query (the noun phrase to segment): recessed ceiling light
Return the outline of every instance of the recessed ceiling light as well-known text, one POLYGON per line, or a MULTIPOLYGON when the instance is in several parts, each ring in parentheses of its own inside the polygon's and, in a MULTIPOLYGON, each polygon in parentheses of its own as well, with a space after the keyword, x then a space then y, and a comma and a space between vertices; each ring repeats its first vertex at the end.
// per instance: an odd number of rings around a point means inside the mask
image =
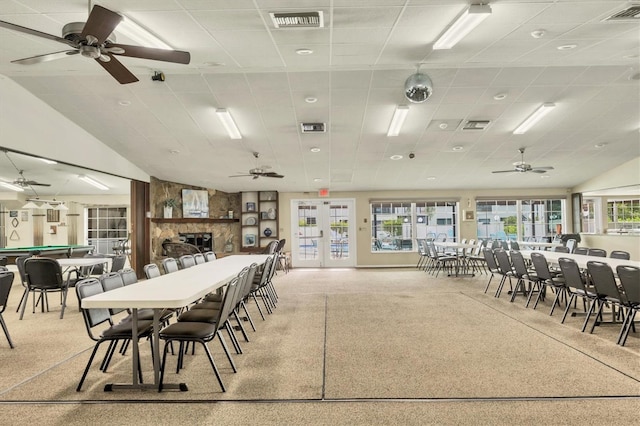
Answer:
POLYGON ((494 101, 495 100, 503 100, 507 98, 507 94, 505 93, 499 93, 493 96, 494 101))
POLYGON ((306 97, 305 100, 306 103, 311 103, 309 104, 315 103, 319 100, 315 97, 306 97))
POLYGON ((573 49, 577 47, 577 44, 569 44, 565 45, 562 45, 557 47, 557 50, 569 50, 573 49))
POLYGON ((404 157, 401 155, 393 155, 389 158, 392 160, 400 160, 404 157))
POLYGON ((595 144, 594 147, 598 149, 602 148, 608 145, 606 144, 608 143, 597 143, 599 144, 595 144))
POLYGON ((131 105, 131 101, 127 100, 119 100, 118 103, 120 106, 129 106, 131 105))
POLYGON ((431 176, 427 177, 427 180, 436 180, 436 177, 434 176, 431 176))
POLYGON ((315 153, 317 153, 321 151, 321 149, 317 147, 312 147, 311 149, 310 147, 310 152, 315 153))
POLYGON ((180 152, 179 150, 175 149, 171 149, 169 152, 172 154, 179 154, 180 152))
POLYGON ((216 62, 203 62, 201 66, 212 67, 224 66, 225 64, 226 63, 216 62))
POLYGON ((440 123, 439 126, 440 129, 444 130, 448 128, 448 124, 446 123, 440 123))
POLYGON ((323 180, 320 178, 314 178, 313 181, 316 182, 320 182, 323 180))
POLYGON ((313 50, 312 49, 304 48, 303 48, 295 50, 296 54, 304 56, 313 54, 313 50))
POLYGON ((542 29, 538 29, 540 30, 535 30, 530 33, 532 37, 538 39, 544 37, 544 36, 546 33, 546 31, 542 29))
POLYGON ((541 178, 550 178, 550 176, 548 175, 541 175, 541 178))
POLYGON ((465 148, 462 146, 455 146, 451 149, 454 151, 461 151, 465 148))

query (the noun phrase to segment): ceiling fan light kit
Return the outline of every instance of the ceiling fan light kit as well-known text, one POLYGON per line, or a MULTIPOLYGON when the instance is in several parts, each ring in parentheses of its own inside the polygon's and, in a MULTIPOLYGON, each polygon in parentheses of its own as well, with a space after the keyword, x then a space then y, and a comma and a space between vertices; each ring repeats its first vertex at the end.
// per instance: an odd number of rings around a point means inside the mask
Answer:
POLYGON ((173 50, 166 44, 152 34, 138 26, 139 30, 132 30, 132 21, 126 19, 121 15, 96 4, 91 10, 86 23, 76 22, 66 24, 63 28, 62 37, 56 36, 4 21, 0 21, 0 27, 59 42, 69 46, 71 50, 50 53, 12 61, 10 62, 25 65, 30 65, 78 54, 94 60, 100 65, 121 84, 137 82, 138 78, 113 56, 118 55, 138 58, 185 64, 190 62, 190 52, 173 50), (140 45, 130 45, 116 44, 114 32, 117 26, 120 32, 135 40, 139 40, 140 45), (144 47, 150 44, 157 47, 144 47))
POLYGON ((555 168, 551 166, 540 166, 534 167, 524 161, 524 156, 525 148, 521 148, 518 150, 521 156, 521 160, 517 162, 513 163, 514 168, 509 170, 501 170, 491 172, 493 173, 510 173, 514 172, 523 173, 529 172, 541 174, 545 173, 549 170, 553 170, 555 168))
POLYGON ((248 174, 232 175, 228 177, 252 177, 253 180, 257 179, 260 177, 284 178, 284 176, 275 172, 270 172, 266 170, 272 167, 268 166, 258 166, 257 162, 260 156, 259 152, 253 152, 252 154, 256 161, 256 167, 249 170, 248 174))

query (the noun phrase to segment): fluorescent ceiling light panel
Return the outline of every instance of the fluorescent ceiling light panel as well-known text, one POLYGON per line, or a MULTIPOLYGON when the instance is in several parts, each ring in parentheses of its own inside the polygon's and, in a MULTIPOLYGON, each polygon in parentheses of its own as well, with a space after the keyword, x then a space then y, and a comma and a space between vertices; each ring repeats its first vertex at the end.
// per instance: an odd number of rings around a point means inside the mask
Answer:
POLYGON ((21 187, 7 182, 0 182, 0 185, 8 189, 19 192, 23 192, 25 190, 21 187))
POLYGON ((523 134, 526 132, 538 122, 555 107, 555 103, 544 103, 532 114, 513 131, 513 134, 523 134))
POLYGON ((228 134, 231 139, 241 139, 242 136, 231 115, 226 109, 222 108, 216 109, 216 113, 223 125, 228 134))
POLYGON ((52 165, 57 164, 57 162, 53 160, 51 160, 44 158, 39 158, 39 160, 47 164, 52 165))
POLYGON ((393 116, 389 126, 387 136, 392 137, 398 136, 406 118, 409 111, 409 106, 405 105, 400 105, 396 107, 396 108, 393 116))
POLYGON ((492 13, 489 5, 471 5, 463 14, 459 16, 457 20, 443 33, 433 45, 433 50, 450 49, 466 36, 492 13))
POLYGON ((148 30, 135 22, 131 19, 123 15, 123 20, 118 25, 116 31, 131 39, 141 46, 169 50, 173 50, 171 46, 170 46, 148 30))
POLYGON ((83 181, 99 189, 104 190, 109 190, 109 187, 94 179, 88 176, 84 175, 79 175, 78 178, 83 181))

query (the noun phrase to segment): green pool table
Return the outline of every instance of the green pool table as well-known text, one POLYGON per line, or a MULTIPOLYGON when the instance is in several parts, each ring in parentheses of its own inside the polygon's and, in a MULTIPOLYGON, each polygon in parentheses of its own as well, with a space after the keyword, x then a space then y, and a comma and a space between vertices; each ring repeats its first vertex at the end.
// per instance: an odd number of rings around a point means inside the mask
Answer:
POLYGON ((94 250, 94 246, 78 245, 61 245, 59 246, 37 246, 27 247, 5 248, 0 248, 0 256, 6 256, 8 264, 15 264, 16 257, 27 255, 32 255, 38 252, 40 256, 54 258, 82 257, 86 254, 91 252, 94 250))

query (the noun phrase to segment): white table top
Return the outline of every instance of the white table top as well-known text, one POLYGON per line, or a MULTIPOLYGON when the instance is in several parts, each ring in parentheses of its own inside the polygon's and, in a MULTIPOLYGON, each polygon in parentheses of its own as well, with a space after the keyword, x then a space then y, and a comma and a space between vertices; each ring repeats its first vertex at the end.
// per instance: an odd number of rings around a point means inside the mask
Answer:
POLYGON ((545 242, 525 241, 517 241, 518 245, 522 246, 521 247, 525 246, 534 247, 544 247, 546 248, 559 246, 564 245, 560 242, 545 242))
POLYGON ((434 242, 435 247, 450 248, 463 249, 467 248, 468 249, 472 249, 477 248, 477 244, 470 244, 458 242, 453 242, 450 241, 446 242, 434 242))
POLYGON ((640 267, 640 261, 618 259, 584 255, 546 251, 542 252, 537 250, 521 250, 520 252, 525 258, 530 259, 532 253, 542 253, 548 262, 557 264, 558 260, 563 257, 575 260, 580 268, 587 268, 587 261, 597 261, 607 263, 615 271, 618 265, 623 265, 640 267))
POLYGON ((61 267, 78 267, 91 266, 100 264, 108 262, 111 259, 104 257, 105 258, 97 257, 85 257, 87 258, 81 257, 83 258, 64 258, 56 259, 61 267))
POLYGON ((82 308, 173 308, 187 305, 208 293, 224 285, 237 275, 244 268, 254 263, 263 264, 269 255, 233 255, 154 278, 82 299, 82 308))

